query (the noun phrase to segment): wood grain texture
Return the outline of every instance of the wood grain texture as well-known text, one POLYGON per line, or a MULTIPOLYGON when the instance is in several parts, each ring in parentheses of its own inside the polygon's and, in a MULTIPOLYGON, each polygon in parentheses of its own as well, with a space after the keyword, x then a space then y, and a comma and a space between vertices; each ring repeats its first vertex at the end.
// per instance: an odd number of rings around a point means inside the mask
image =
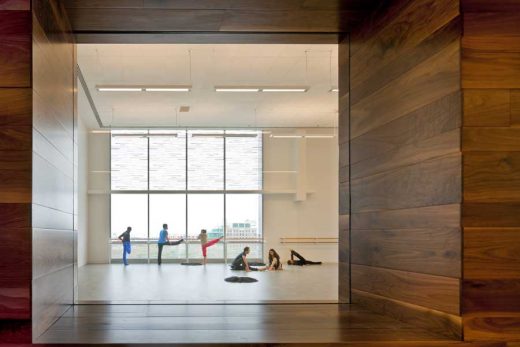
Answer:
POLYGON ((520 151, 520 142, 519 138, 520 132, 520 128, 504 127, 470 127, 463 129, 463 151, 488 151, 492 152, 501 151, 499 152, 508 151, 520 151))
POLYGON ((394 269, 436 275, 460 278, 461 274, 461 233, 459 228, 440 228, 438 229, 365 230, 353 229, 351 233, 352 251, 352 263, 355 264, 394 269))
POLYGON ((454 339, 460 339, 462 336, 462 319, 458 316, 447 314, 446 313, 430 309, 404 302, 377 295, 352 288, 352 302, 363 306, 369 308, 374 311, 392 317, 401 321, 408 322, 433 332, 436 332, 454 339))
POLYGON ((512 12, 520 10, 520 5, 517 0, 497 0, 492 2, 485 0, 461 0, 461 7, 464 13, 475 12, 512 12))
POLYGON ((29 11, 21 10, 0 10, 0 87, 31 87, 31 15, 29 11))
POLYGON ((478 203, 464 202, 462 210, 462 221, 464 227, 513 227, 520 226, 520 214, 517 213, 520 209, 520 203, 478 203))
POLYGON ((459 301, 460 280, 454 278, 417 273, 362 265, 351 264, 352 288, 385 297, 429 308, 456 315, 460 314, 459 301))
POLYGON ((499 279, 503 278, 520 279, 520 228, 470 228, 466 227, 464 230, 464 279, 499 279))
MULTIPOLYGON (((520 202, 520 152, 512 152, 490 151, 488 152, 467 152, 464 156, 464 201, 470 203, 476 202, 489 203, 511 203, 520 202)), ((507 143, 507 137, 503 140, 507 143)))
POLYGON ((351 110, 351 136, 355 138, 369 131, 392 121, 404 115, 428 104, 446 95, 460 90, 459 61, 459 43, 455 42, 399 77, 369 96, 352 105, 351 110), (432 70, 432 66, 438 67, 432 70))
POLYGON ((463 121, 464 127, 506 127, 510 125, 511 112, 510 101, 510 91, 507 89, 502 90, 484 89, 465 89, 463 95, 463 105, 464 119, 463 121))
POLYGON ((516 312, 520 311, 520 279, 501 279, 477 280, 465 279, 462 284, 464 295, 462 301, 462 308, 464 313, 483 312, 516 312))
POLYGON ((510 103, 511 119, 511 125, 515 126, 520 125, 520 90, 511 90, 510 100, 511 104, 510 103))
MULTIPOLYGON (((492 313, 480 314, 465 314, 463 319, 464 329, 464 335, 466 340, 483 340, 520 341, 520 331, 518 328, 520 325, 520 315, 517 313, 492 313)), ((515 344, 508 343, 508 346, 513 345, 515 344)))
POLYGON ((351 180, 352 213, 356 213, 383 210, 405 209, 415 207, 453 204, 460 203, 461 197, 461 160, 460 155, 456 154, 422 162, 390 171, 362 178, 351 180), (430 176, 434 172, 435 180, 430 176))
POLYGON ((461 97, 459 91, 439 99, 406 115, 373 130, 351 141, 351 163, 354 164, 360 161, 370 159, 376 156, 381 155, 392 150, 397 150, 404 146, 420 142, 445 132, 459 128, 461 124, 460 110, 461 108, 461 97))
POLYGON ((495 89, 520 88, 520 53, 512 52, 476 52, 464 50, 462 61, 462 88, 480 89, 491 88, 495 89))

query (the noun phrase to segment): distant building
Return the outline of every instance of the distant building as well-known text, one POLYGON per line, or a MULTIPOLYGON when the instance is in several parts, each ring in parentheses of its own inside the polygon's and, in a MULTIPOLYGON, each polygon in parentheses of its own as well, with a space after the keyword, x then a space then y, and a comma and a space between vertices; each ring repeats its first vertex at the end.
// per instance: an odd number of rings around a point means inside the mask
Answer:
MULTIPOLYGON (((227 225, 227 238, 232 239, 245 239, 260 238, 261 236, 256 225, 256 222, 247 220, 243 222, 234 222, 227 225)), ((223 226, 221 226, 212 229, 208 234, 209 239, 217 238, 223 236, 224 234, 223 226)))

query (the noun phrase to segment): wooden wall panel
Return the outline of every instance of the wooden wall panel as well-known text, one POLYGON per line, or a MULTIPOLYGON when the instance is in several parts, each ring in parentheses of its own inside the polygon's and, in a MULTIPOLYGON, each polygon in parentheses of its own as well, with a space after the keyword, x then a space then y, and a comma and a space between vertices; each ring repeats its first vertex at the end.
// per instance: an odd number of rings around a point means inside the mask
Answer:
POLYGON ((32 189, 33 211, 33 269, 32 273, 33 285, 32 311, 33 319, 33 336, 37 337, 42 333, 73 303, 74 267, 74 187, 77 183, 74 179, 74 47, 63 6, 58 0, 33 1, 33 122, 32 133, 34 141, 32 158, 33 166, 33 185, 32 189))
POLYGON ((349 92, 350 76, 350 37, 344 36, 339 44, 338 55, 339 77, 338 75, 339 99, 339 132, 338 136, 339 150, 339 231, 338 253, 339 273, 338 279, 339 281, 338 295, 340 302, 345 303, 350 302, 350 197, 350 146, 349 140, 350 136, 350 113, 349 102, 350 96, 349 92))
POLYGON ((462 82, 464 97, 463 157, 464 165, 463 187, 464 191, 463 217, 464 239, 464 277, 462 289, 462 305, 465 339, 471 340, 480 339, 520 340, 520 216, 520 145, 518 127, 518 91, 520 87, 520 7, 519 1, 499 0, 491 2, 478 0, 462 0, 464 30, 462 62, 462 82))
POLYGON ((30 329, 31 307, 31 252, 32 248, 31 225, 31 185, 32 167, 31 162, 32 140, 32 103, 31 80, 31 21, 30 2, 26 0, 0 1, 0 251, 2 255, 0 267, 0 341, 5 343, 12 342, 31 343, 30 337, 26 333, 30 329))
POLYGON ((462 197, 461 116, 462 107, 460 53, 461 23, 458 0, 429 0, 407 1, 392 1, 389 6, 376 13, 351 37, 351 112, 350 116, 351 152, 350 188, 351 198, 351 278, 353 301, 399 319, 451 336, 461 337, 460 301, 461 253, 460 205, 462 197))

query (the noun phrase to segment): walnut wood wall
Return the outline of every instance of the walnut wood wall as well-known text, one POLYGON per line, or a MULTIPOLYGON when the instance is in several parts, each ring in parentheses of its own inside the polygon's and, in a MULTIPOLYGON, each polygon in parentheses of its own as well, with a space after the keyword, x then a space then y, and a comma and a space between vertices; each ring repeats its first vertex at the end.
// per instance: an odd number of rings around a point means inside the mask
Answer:
POLYGON ((484 1, 480 0, 462 0, 464 31, 462 42, 462 84, 464 96, 463 160, 464 164, 463 178, 464 200, 463 209, 464 251, 463 312, 465 340, 499 339, 520 340, 520 35, 520 2, 507 0, 484 1))
POLYGON ((33 254, 32 276, 33 282, 32 301, 33 335, 38 336, 50 326, 73 302, 74 271, 74 187, 77 182, 74 178, 74 142, 75 134, 74 111, 74 45, 64 10, 58 1, 50 0, 34 0, 33 5, 33 123, 32 134, 34 143, 32 156, 33 174, 32 202, 33 254))
POLYGON ((350 81, 350 104, 351 266, 352 301, 366 305, 380 312, 455 337, 461 337, 460 299, 461 255, 460 205, 462 193, 460 139, 461 115, 460 74, 460 45, 461 27, 458 0, 398 0, 380 8, 351 36, 350 81))
POLYGON ((2 257, 0 264, 0 341, 7 343, 13 341, 30 342, 31 296, 31 189, 32 117, 31 66, 31 42, 32 32, 30 0, 0 2, 0 253, 2 257))

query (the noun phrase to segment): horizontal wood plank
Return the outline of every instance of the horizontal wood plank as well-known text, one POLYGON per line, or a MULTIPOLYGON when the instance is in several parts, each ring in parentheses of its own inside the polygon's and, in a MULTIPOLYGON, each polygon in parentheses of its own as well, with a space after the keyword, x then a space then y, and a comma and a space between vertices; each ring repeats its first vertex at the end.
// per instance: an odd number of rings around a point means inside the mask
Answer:
POLYGON ((434 229, 413 229, 391 230, 361 230, 353 229, 351 233, 351 243, 352 255, 351 260, 353 264, 367 265, 428 274, 460 278, 461 274, 461 233, 459 228, 438 228, 434 229))
POLYGON ((369 96, 352 105, 351 110, 351 135, 353 139, 369 131, 394 120, 460 89, 459 60, 459 42, 454 42, 435 55, 425 61, 369 96), (432 70, 432 66, 438 67, 432 70))
POLYGON ((503 278, 516 279, 520 279, 520 228, 464 228, 464 275, 465 279, 499 279, 503 278))
POLYGON ((413 304, 437 310, 451 314, 459 315, 459 297, 460 285, 459 280, 455 278, 429 275, 425 274, 360 265, 351 264, 352 288, 388 298, 413 304))
MULTIPOLYGON (((516 341, 520 340, 520 329, 517 328, 520 326, 520 314, 516 313, 502 313, 486 312, 484 313, 468 314, 463 316, 464 332, 465 339, 470 340, 481 340, 516 341)), ((512 343, 508 343, 508 347, 512 347, 516 344, 512 343)))
MULTIPOLYGON (((520 202, 520 152, 464 152, 464 201, 468 203, 476 202, 489 203, 511 203, 520 202)), ((478 130, 482 128, 471 128, 478 130)))
POLYGON ((506 89, 502 90, 484 89, 465 89, 463 95, 463 104, 464 120, 463 122, 465 127, 506 127, 510 125, 511 110, 510 103, 510 90, 506 89))
POLYGON ((461 156, 458 154, 422 162, 417 164, 363 178, 351 180, 351 201, 353 213, 366 212, 370 211, 403 209, 417 207, 461 203, 461 156))
POLYGON ((499 279, 477 280, 465 279, 462 284, 462 309, 464 314, 476 312, 520 312, 520 279, 499 279))
POLYGON ((505 203, 501 202, 493 203, 473 203, 467 202, 463 204, 462 215, 462 220, 464 227, 515 227, 520 226, 520 214, 517 212, 520 211, 520 203, 505 203))
POLYGON ((464 51, 462 61, 462 88, 468 88, 499 89, 520 88, 520 53, 512 53, 476 52, 464 51))

